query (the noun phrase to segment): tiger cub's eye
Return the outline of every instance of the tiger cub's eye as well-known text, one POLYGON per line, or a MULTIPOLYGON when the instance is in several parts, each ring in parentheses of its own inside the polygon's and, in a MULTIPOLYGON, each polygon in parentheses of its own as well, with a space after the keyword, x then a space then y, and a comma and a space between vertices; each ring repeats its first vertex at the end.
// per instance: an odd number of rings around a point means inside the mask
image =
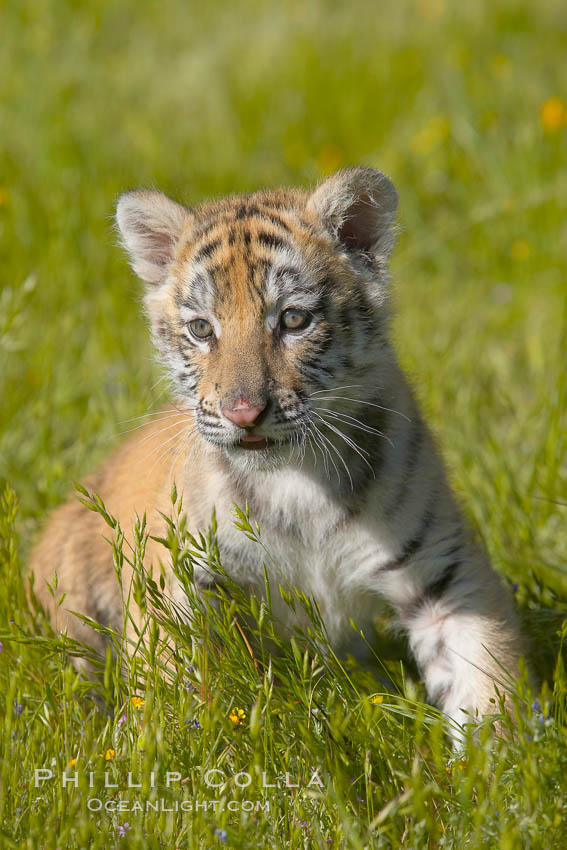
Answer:
POLYGON ((296 331, 306 328, 311 323, 311 316, 309 312, 305 310, 291 308, 282 312, 280 319, 280 326, 283 330, 296 331))
POLYGON ((212 326, 210 322, 204 319, 195 319, 188 323, 190 330, 194 337, 201 340, 206 339, 212 336, 213 332, 212 326))

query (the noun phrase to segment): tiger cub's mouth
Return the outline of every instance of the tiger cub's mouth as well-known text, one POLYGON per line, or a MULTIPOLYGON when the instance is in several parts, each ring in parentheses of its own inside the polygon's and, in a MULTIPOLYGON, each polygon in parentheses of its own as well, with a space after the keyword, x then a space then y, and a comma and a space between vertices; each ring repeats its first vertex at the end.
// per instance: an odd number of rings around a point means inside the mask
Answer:
POLYGON ((275 442, 263 435, 252 432, 242 437, 237 445, 239 447, 248 450, 255 450, 266 449, 275 442))

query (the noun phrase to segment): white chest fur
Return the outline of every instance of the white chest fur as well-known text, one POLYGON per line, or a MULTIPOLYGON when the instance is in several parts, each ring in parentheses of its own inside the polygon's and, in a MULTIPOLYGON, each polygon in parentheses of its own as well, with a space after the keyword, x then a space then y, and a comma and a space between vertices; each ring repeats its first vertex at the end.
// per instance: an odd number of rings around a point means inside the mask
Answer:
POLYGON ((392 546, 387 534, 381 533, 379 523, 368 523, 365 516, 352 519, 330 490, 311 475, 297 470, 287 469, 255 476, 253 490, 249 491, 251 519, 260 525, 260 544, 249 540, 229 520, 230 507, 226 498, 217 501, 218 537, 223 565, 235 581, 258 595, 264 595, 264 564, 268 572, 274 613, 287 632, 295 624, 308 625, 308 619, 299 603, 294 612, 282 599, 278 587, 297 588, 317 604, 332 644, 339 647, 350 640, 354 633, 350 625, 351 617, 361 628, 366 626, 378 604, 378 598, 356 577, 367 572, 372 565, 386 560, 391 556, 392 546))

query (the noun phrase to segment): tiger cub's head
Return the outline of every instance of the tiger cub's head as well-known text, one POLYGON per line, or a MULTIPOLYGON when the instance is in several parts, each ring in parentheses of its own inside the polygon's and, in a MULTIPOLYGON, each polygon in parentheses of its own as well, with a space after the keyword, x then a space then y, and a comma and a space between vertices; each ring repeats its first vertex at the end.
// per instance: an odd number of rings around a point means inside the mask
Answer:
POLYGON ((317 410, 326 409, 344 417, 355 411, 357 398, 365 399, 365 384, 377 385, 382 361, 388 360, 386 286, 398 196, 390 180, 380 172, 367 168, 343 169, 320 184, 314 191, 276 190, 231 197, 187 209, 156 191, 125 192, 119 199, 115 218, 134 270, 147 285, 145 301, 155 343, 170 374, 181 404, 192 411, 199 432, 208 442, 223 448, 232 461, 260 467, 287 459, 293 446, 301 447, 309 435, 322 428, 317 410), (340 392, 346 384, 353 389, 340 392))

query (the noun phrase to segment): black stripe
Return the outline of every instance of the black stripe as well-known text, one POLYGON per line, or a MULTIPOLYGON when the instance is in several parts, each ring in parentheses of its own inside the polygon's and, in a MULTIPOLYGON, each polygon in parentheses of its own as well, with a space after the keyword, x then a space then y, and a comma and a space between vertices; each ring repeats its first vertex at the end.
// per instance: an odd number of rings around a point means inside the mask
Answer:
POLYGON ((205 244, 199 248, 196 254, 192 257, 192 262, 197 263, 205 259, 210 258, 215 251, 220 247, 221 243, 221 239, 215 239, 205 244))
POLYGON ((200 420, 202 424, 209 426, 217 426, 222 420, 220 416, 209 413, 202 413, 200 416, 200 420))
POLYGON ((426 585, 421 595, 424 601, 434 601, 440 599, 449 587, 457 571, 463 562, 459 558, 444 568, 442 572, 438 578, 426 585))
POLYGON ((248 214, 249 209, 247 205, 245 204, 241 204, 237 210, 236 212, 236 216, 235 216, 237 220, 241 220, 245 218, 248 214))
POLYGON ((279 227, 285 231, 291 234, 292 233, 292 229, 280 216, 273 213, 265 212, 258 210, 258 217, 262 217, 267 218, 275 225, 279 227))
POLYGON ((276 198, 263 197, 261 201, 263 207, 274 210, 280 210, 285 207, 285 203, 283 200, 276 198))
POLYGON ((455 577, 457 571, 463 562, 459 558, 446 566, 440 576, 428 584, 423 591, 423 595, 426 599, 433 600, 441 598, 455 577))
POLYGON ((384 515, 386 519, 392 518, 403 504, 405 500, 408 489, 408 485, 417 465, 423 440, 423 426, 420 419, 415 419, 408 425, 411 429, 411 433, 409 441, 408 452, 405 459, 405 467, 400 476, 400 483, 395 494, 388 507, 384 510, 384 515))
POLYGON ((333 378, 334 374, 332 370, 323 366, 318 355, 309 361, 299 365, 299 370, 306 378, 310 378, 319 383, 323 377, 333 378))
POLYGON ((428 508, 424 512, 421 522, 415 535, 406 543, 400 556, 394 561, 380 568, 378 572, 386 572, 396 570, 405 566, 408 559, 418 551, 423 545, 427 536, 428 531, 435 518, 434 512, 428 508))
POLYGON ((418 614, 421 608, 425 605, 440 600, 451 584, 458 570, 462 564, 462 560, 457 559, 444 568, 439 576, 424 587, 422 591, 417 594, 415 598, 403 606, 401 613, 406 620, 410 619, 418 614))
POLYGON ((180 307, 184 307, 188 309, 192 309, 199 305, 202 293, 201 290, 206 290, 209 286, 209 281, 205 275, 200 272, 195 275, 188 292, 184 293, 179 304, 180 307))
POLYGON ((292 230, 278 215, 271 213, 267 210, 263 210, 255 206, 243 207, 238 210, 236 217, 239 218, 253 218, 269 222, 273 225, 291 234, 292 230))
POLYGON ((463 546, 463 542, 464 541, 460 540, 439 558, 441 558, 444 560, 449 560, 454 558, 458 555, 462 553, 463 546))
POLYGON ((220 263, 216 263, 206 268, 207 272, 214 283, 216 283, 215 279, 220 273, 225 272, 227 267, 226 264, 220 263))
POLYGON ((263 232, 259 232, 256 236, 257 241, 262 245, 269 248, 274 249, 280 248, 285 249, 291 247, 287 241, 272 233, 263 232))

